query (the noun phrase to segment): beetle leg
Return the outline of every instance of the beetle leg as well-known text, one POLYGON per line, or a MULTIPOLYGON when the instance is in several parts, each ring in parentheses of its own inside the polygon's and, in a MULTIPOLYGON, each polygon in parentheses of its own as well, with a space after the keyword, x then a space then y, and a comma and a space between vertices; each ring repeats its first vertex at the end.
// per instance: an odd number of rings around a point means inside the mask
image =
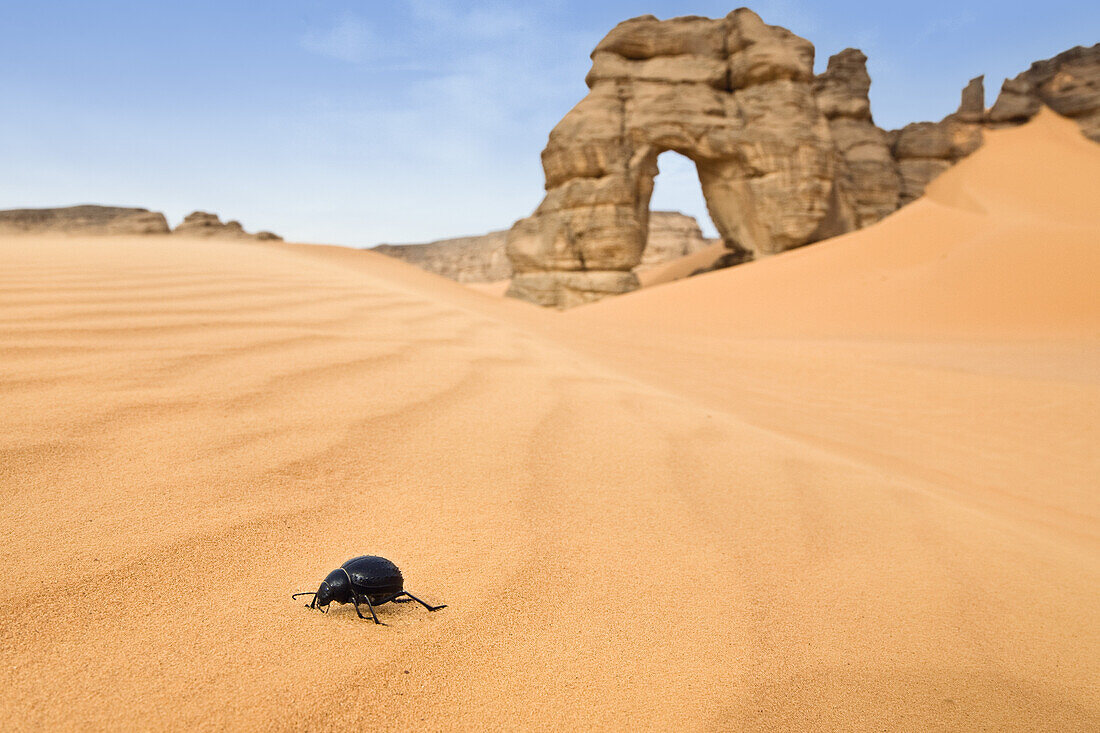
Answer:
MULTIPOLYGON (((378 619, 375 613, 373 606, 370 601, 369 597, 364 596, 363 599, 366 603, 370 612, 371 616, 376 624, 383 625, 378 619)), ((362 614, 359 607, 360 599, 358 594, 353 593, 353 600, 357 614, 360 619, 367 619, 362 614)))
POLYGON ((408 592, 403 590, 403 595, 408 596, 408 598, 424 606, 427 610, 432 611, 436 611, 446 607, 446 605, 432 606, 408 592))

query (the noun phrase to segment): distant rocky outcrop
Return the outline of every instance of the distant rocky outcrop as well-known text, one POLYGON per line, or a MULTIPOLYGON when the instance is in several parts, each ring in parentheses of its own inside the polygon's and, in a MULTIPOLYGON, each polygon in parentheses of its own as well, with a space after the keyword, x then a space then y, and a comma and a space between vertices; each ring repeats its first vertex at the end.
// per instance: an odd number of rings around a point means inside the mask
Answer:
POLYGON ((713 244, 718 240, 705 238, 696 218, 678 212, 655 211, 650 213, 648 235, 645 249, 640 263, 634 268, 634 272, 641 272, 694 253, 713 244))
POLYGON ((217 215, 198 211, 189 214, 175 230, 170 230, 164 214, 145 209, 94 205, 80 205, 71 207, 0 210, 0 234, 35 233, 47 233, 89 235, 145 235, 178 234, 186 236, 214 236, 246 238, 261 240, 282 240, 279 236, 267 231, 249 235, 237 221, 231 221, 223 224, 217 215))
POLYGON ((586 80, 590 92, 554 127, 542 155, 547 195, 531 216, 516 222, 508 233, 507 253, 515 272, 508 295, 544 305, 567 307, 638 288, 634 272, 647 248, 648 210, 659 153, 676 150, 695 163, 709 212, 729 252, 719 260, 720 267, 783 251, 869 225, 922 195, 929 181, 980 146, 983 129, 1025 122, 1043 105, 1077 121, 1086 135, 1100 142, 1100 45, 1076 48, 1035 64, 1005 85, 994 107, 986 112, 982 77, 974 78, 963 91, 959 110, 938 122, 918 122, 888 133, 874 125, 868 98, 870 81, 863 52, 850 48, 832 57, 824 73, 813 75, 814 45, 781 27, 766 25, 755 13, 743 7, 720 19, 691 16, 661 21, 650 14, 620 23, 596 46, 586 80))
POLYGON ((502 230, 482 235, 447 239, 427 243, 400 245, 381 244, 374 247, 373 251, 408 262, 423 269, 459 282, 492 282, 509 279, 513 271, 504 251, 506 231, 502 230))
MULTIPOLYGON (((507 229, 478 236, 455 238, 420 244, 396 245, 384 244, 373 247, 373 251, 403 260, 421 268, 459 282, 469 283, 496 282, 509 279, 513 274, 505 249, 507 229)), ((715 242, 704 237, 697 221, 692 217, 676 212, 655 211, 650 214, 648 243, 642 259, 634 271, 639 272, 693 253, 715 242)))
POLYGON ((259 240, 282 240, 279 236, 267 231, 261 231, 254 234, 247 233, 239 222, 234 220, 222 223, 216 214, 199 211, 195 211, 185 217, 183 221, 173 230, 172 234, 193 237, 220 237, 253 238, 259 240))
POLYGON ((114 235, 133 235, 168 234, 169 227, 163 214, 142 208, 113 207, 93 205, 81 205, 72 207, 0 210, 0 233, 44 233, 114 235))

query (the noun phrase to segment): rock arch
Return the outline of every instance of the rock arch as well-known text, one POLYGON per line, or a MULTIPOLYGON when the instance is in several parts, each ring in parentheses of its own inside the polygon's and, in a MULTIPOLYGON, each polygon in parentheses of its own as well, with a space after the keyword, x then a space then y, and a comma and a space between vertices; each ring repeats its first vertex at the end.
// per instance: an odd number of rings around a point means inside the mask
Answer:
POLYGON ((508 294, 546 306, 568 307, 639 287, 633 269, 644 251, 657 156, 670 149, 694 161, 710 216, 729 251, 724 264, 782 251, 871 224, 921 195, 931 180, 980 146, 984 129, 1024 123, 1044 105, 1077 121, 1086 136, 1100 143, 1100 44, 1070 49, 1006 81, 994 106, 985 111, 983 77, 974 78, 964 89, 958 111, 937 122, 918 122, 888 133, 874 125, 868 98, 870 83, 863 52, 849 48, 831 57, 825 72, 813 77, 814 45, 781 27, 765 25, 753 11, 741 8, 720 19, 692 16, 661 21, 650 14, 620 23, 595 47, 587 96, 556 125, 542 154, 547 194, 533 215, 517 222, 508 233, 506 250, 515 272, 508 294))
POLYGON ((670 149, 694 161, 710 215, 733 259, 783 251, 853 228, 854 214, 847 197, 834 186, 836 155, 827 120, 814 102, 813 45, 782 27, 765 25, 755 12, 742 8, 719 20, 694 16, 661 21, 650 15, 626 21, 615 27, 592 52, 593 66, 586 79, 591 92, 555 126, 542 156, 547 194, 533 215, 516 223, 509 233, 507 249, 516 274, 508 294, 544 305, 566 307, 635 289, 639 285, 631 270, 640 260, 644 248, 657 156, 670 149))

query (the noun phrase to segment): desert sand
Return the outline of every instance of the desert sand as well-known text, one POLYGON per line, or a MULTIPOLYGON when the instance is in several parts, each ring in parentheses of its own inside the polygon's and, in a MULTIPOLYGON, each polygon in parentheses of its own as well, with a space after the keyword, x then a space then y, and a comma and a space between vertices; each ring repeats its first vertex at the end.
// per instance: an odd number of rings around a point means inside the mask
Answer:
POLYGON ((0 238, 0 727, 338 729, 1096 730, 1100 725, 1100 189, 1100 150, 1068 122, 1046 113, 1022 128, 988 133, 986 146, 935 181, 924 198, 871 227, 818 245, 559 313, 475 291, 382 256, 334 247, 154 237, 0 238), (380 608, 385 627, 359 620, 349 605, 323 615, 291 600, 349 557, 370 552, 396 561, 412 593, 449 607, 431 615, 413 604, 380 608))

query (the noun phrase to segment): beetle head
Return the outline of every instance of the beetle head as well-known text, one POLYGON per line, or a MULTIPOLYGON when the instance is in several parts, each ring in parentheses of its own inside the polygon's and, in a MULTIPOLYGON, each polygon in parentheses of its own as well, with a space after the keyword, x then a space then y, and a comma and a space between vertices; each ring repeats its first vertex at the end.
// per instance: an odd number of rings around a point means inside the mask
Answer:
POLYGON ((321 583, 317 591, 293 594, 293 598, 312 594, 313 600, 307 607, 320 609, 326 613, 331 602, 347 603, 352 596, 352 587, 350 583, 350 577, 344 569, 338 568, 329 574, 321 583))
POLYGON ((326 607, 334 600, 334 593, 332 588, 326 580, 322 582, 315 596, 313 603, 311 603, 311 607, 326 607))

